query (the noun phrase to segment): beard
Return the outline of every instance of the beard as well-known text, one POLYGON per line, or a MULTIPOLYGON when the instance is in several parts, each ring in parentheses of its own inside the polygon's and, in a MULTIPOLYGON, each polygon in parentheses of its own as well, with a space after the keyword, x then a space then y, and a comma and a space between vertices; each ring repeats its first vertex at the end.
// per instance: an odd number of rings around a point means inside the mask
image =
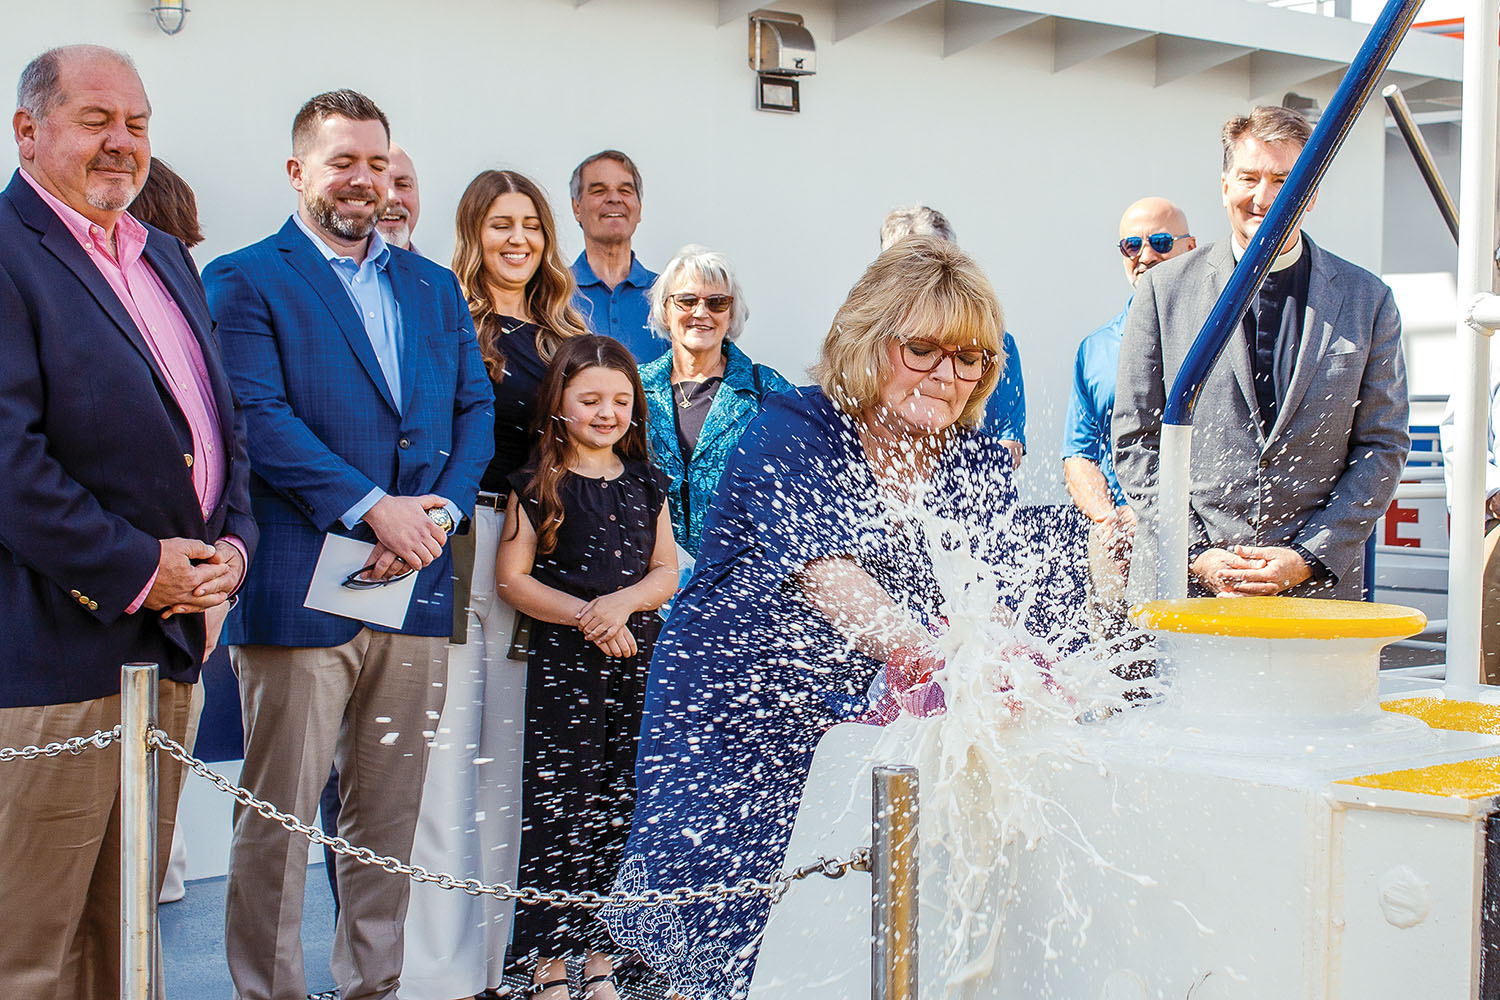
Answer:
POLYGON ((136 178, 140 171, 136 160, 128 156, 118 156, 101 153, 89 162, 87 169, 91 171, 99 169, 115 171, 129 171, 132 176, 128 183, 124 179, 104 181, 102 186, 97 188, 92 184, 87 185, 84 197, 88 204, 101 211, 116 212, 126 210, 138 195, 145 177, 136 178))
POLYGON ((411 230, 409 214, 403 212, 398 220, 381 220, 377 225, 383 238, 388 244, 404 249, 408 247, 411 241, 411 230))
POLYGON ((335 200, 319 192, 309 192, 305 195, 309 215, 319 227, 345 240, 353 241, 367 238, 375 230, 377 220, 386 206, 377 197, 373 204, 370 217, 366 219, 355 218, 339 212, 335 200))
POLYGON ((106 192, 90 190, 85 195, 86 202, 93 207, 102 211, 111 212, 125 211, 134 201, 139 189, 132 188, 124 191, 106 192))

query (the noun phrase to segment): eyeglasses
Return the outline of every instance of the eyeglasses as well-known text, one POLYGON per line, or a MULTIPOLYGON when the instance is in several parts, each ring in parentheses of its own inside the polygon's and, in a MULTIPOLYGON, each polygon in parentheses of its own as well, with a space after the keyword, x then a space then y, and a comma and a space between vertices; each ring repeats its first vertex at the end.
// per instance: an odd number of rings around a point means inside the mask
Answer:
POLYGON ((726 294, 717 294, 702 296, 691 293, 678 293, 668 297, 682 312, 691 312, 701 300, 710 312, 716 314, 722 314, 730 308, 733 302, 733 296, 726 294))
POLYGON ((370 567, 362 567, 347 575, 341 583, 341 587, 352 590, 360 591, 380 588, 404 579, 416 571, 410 569, 397 575, 377 580, 364 579, 362 576, 370 567))
POLYGON ((994 352, 980 348, 949 349, 930 341, 922 339, 902 340, 900 355, 902 363, 911 371, 924 374, 934 372, 945 359, 952 359, 955 377, 961 381, 977 383, 996 361, 994 352))
POLYGON ((1144 246, 1148 244, 1155 253, 1165 255, 1171 251, 1177 240, 1192 238, 1189 233, 1176 236, 1165 232, 1151 234, 1147 237, 1131 236, 1120 240, 1117 246, 1124 257, 1133 259, 1139 256, 1144 246))

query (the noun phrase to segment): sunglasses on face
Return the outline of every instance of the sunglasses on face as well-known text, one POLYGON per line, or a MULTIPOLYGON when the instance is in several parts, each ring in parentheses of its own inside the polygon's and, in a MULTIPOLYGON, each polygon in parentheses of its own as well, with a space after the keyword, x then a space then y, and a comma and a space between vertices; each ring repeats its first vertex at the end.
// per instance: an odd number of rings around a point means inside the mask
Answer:
POLYGON ((684 312, 691 312, 701 301, 711 313, 722 314, 730 308, 733 302, 733 296, 726 294, 717 294, 702 296, 692 293, 678 293, 669 297, 674 304, 684 312))
POLYGON ((1165 232, 1159 232, 1145 237, 1137 236, 1126 237, 1118 242, 1118 247, 1123 256, 1133 259, 1139 256, 1144 246, 1149 245, 1153 251, 1160 255, 1165 255, 1171 251, 1177 240, 1192 238, 1189 233, 1176 236, 1165 232))
POLYGON ((926 374, 935 371, 944 359, 952 359, 955 377, 961 381, 977 383, 996 361, 993 352, 980 348, 949 349, 931 341, 920 339, 902 341, 900 355, 903 365, 913 372, 926 374))

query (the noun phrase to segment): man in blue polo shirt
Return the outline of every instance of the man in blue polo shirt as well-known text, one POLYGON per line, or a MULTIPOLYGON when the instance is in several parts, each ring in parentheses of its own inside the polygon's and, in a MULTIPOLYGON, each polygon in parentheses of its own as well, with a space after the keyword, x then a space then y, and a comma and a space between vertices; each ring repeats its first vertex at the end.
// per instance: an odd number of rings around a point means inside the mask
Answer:
MULTIPOLYGON (((1130 303, 1129 299, 1119 314, 1083 340, 1077 352, 1071 400, 1065 424, 1062 454, 1065 482, 1075 504, 1091 521, 1088 550, 1092 585, 1088 606, 1091 632, 1097 636, 1112 634, 1125 624, 1125 587, 1136 518, 1116 478, 1111 439, 1111 424, 1122 333, 1130 303)), ((1148 197, 1133 203, 1121 218, 1118 245, 1127 278, 1133 286, 1149 268, 1196 248, 1184 212, 1164 198, 1148 197)))
POLYGON ((642 366, 662 355, 670 347, 668 340, 654 333, 648 323, 649 306, 646 294, 658 275, 640 264, 632 250, 633 235, 641 220, 641 177, 633 161, 621 151, 606 149, 587 158, 576 167, 570 179, 570 194, 573 213, 583 232, 585 248, 571 267, 579 288, 578 304, 594 334, 612 337, 625 345, 642 366))

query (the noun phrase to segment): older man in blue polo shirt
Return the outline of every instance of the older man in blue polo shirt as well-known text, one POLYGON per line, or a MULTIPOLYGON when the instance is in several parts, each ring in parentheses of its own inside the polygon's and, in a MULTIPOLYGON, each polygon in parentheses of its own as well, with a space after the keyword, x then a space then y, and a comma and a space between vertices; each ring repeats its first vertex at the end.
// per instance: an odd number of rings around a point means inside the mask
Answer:
MULTIPOLYGON (((1062 454, 1065 481, 1075 505, 1091 520, 1088 551, 1092 586, 1088 601, 1090 629, 1097 637, 1112 634, 1124 625, 1126 609, 1125 590, 1135 518, 1116 477, 1111 439, 1111 425, 1122 334, 1130 303, 1129 299, 1120 313, 1081 342, 1075 362, 1073 390, 1065 424, 1062 454)), ((1182 210, 1164 198, 1147 197, 1132 204, 1121 218, 1118 245, 1127 278, 1133 286, 1148 269, 1197 247, 1182 210)))
POLYGON ((625 153, 607 148, 587 158, 576 167, 569 182, 573 215, 584 233, 585 249, 571 266, 579 289, 578 304, 593 332, 623 342, 641 366, 661 356, 670 346, 667 339, 649 328, 647 292, 658 275, 640 264, 632 250, 633 235, 641 220, 641 177, 633 161, 625 153))

